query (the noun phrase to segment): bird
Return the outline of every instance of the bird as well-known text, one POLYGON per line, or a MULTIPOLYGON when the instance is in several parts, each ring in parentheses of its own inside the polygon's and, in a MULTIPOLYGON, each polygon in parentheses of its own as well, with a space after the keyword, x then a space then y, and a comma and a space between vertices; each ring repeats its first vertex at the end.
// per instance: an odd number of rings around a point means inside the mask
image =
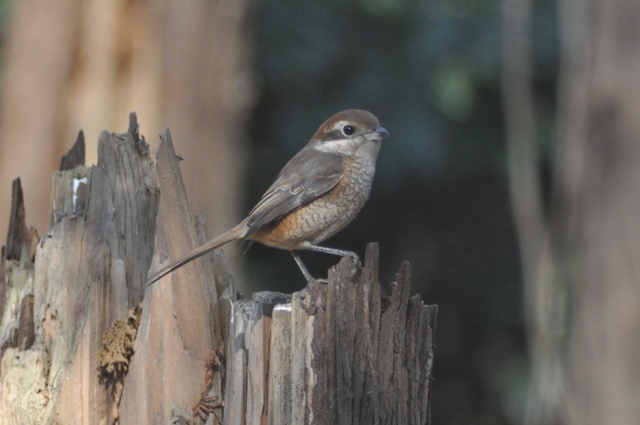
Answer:
POLYGON ((166 275, 205 254, 235 240, 261 243, 267 246, 289 251, 308 282, 314 279, 300 258, 299 251, 310 250, 354 259, 354 264, 359 264, 358 256, 354 252, 320 246, 321 243, 341 230, 357 216, 370 195, 377 160, 382 140, 390 135, 370 111, 351 109, 336 113, 322 124, 307 144, 287 163, 247 217, 234 227, 193 250, 150 276, 145 284, 150 285, 166 275))

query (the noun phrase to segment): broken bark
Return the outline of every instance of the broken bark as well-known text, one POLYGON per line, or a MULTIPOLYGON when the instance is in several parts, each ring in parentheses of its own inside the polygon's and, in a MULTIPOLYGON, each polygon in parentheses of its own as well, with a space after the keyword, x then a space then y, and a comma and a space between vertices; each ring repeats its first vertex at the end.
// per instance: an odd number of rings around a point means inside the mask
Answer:
MULTIPOLYGON (((113 400, 109 391, 99 383, 97 352, 101 348, 102 333, 142 300, 144 283, 152 257, 158 194, 153 181, 147 145, 135 130, 119 135, 102 132, 99 143, 100 157, 98 165, 88 169, 80 165, 73 169, 54 173, 52 187, 52 226, 38 245, 35 264, 8 259, 5 264, 6 276, 5 312, 1 326, 3 342, 11 335, 11 329, 18 329, 19 345, 3 352, 0 382, 0 423, 47 423, 90 424, 115 421, 113 400), (33 298, 34 336, 31 347, 30 326, 22 318, 30 312, 29 296, 33 298)), ((138 126, 133 115, 131 128, 138 126)))
POLYGON ((378 245, 369 244, 364 268, 354 276, 352 260, 345 258, 330 271, 328 285, 312 281, 304 291, 290 295, 271 292, 256 293, 249 299, 239 299, 222 251, 209 254, 171 273, 152 286, 144 287, 149 269, 155 270, 207 240, 203 222, 192 215, 169 131, 163 133, 154 172, 145 140, 139 135, 136 117, 132 114, 127 134, 101 133, 98 165, 88 169, 75 160, 76 168, 54 173, 52 189, 52 227, 38 245, 34 266, 22 252, 22 261, 2 258, 0 273, 8 280, 1 294, 5 307, 1 325, 0 423, 91 424, 96 423, 147 424, 166 423, 197 424, 429 424, 429 403, 436 307, 425 305, 417 296, 409 298, 410 266, 404 263, 389 299, 378 284, 378 245))
POLYGON ((347 257, 330 270, 328 285, 313 282, 302 292, 294 293, 290 304, 277 306, 273 312, 270 360, 272 366, 269 385, 269 424, 430 424, 429 405, 433 359, 433 339, 437 307, 424 305, 418 296, 409 299, 410 269, 408 262, 403 264, 386 308, 378 279, 378 244, 369 244, 362 274, 354 283, 351 279, 352 261, 347 257))

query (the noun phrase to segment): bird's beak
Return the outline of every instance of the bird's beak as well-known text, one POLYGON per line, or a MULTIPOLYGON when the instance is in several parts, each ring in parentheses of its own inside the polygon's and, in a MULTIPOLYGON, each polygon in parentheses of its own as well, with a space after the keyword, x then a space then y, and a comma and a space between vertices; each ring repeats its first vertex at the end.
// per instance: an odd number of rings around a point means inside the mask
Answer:
POLYGON ((384 139, 389 136, 389 132, 383 127, 382 126, 378 126, 375 130, 365 135, 366 139, 380 141, 384 139))

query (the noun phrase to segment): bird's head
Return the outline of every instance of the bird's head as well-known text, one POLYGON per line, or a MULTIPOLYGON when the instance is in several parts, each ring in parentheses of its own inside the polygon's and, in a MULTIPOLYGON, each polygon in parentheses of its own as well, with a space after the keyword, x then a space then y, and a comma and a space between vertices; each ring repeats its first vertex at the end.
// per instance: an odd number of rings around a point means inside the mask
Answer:
POLYGON ((388 131, 381 126, 377 118, 371 112, 355 109, 350 109, 335 114, 322 124, 309 143, 314 149, 343 156, 355 156, 375 161, 379 150, 381 141, 390 135, 388 131))

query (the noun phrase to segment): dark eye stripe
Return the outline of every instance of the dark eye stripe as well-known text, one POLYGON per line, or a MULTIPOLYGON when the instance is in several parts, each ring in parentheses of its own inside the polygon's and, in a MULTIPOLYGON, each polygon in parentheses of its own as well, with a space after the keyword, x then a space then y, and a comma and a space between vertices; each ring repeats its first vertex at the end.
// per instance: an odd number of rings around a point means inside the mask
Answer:
POLYGON ((325 141, 330 141, 344 139, 345 137, 343 133, 339 130, 334 130, 324 134, 322 140, 325 141))

